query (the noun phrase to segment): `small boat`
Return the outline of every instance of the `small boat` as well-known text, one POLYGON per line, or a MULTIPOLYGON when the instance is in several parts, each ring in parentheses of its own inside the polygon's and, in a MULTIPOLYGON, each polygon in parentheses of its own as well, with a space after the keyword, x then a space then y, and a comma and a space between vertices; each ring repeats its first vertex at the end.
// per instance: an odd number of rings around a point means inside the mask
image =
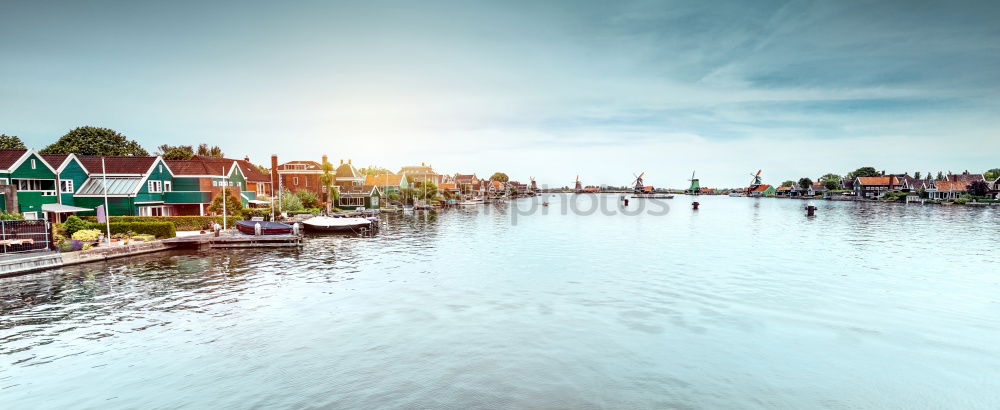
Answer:
POLYGON ((334 232, 355 231, 364 228, 370 227, 374 222, 368 218, 354 217, 341 217, 337 218, 321 216, 317 216, 303 222, 303 226, 307 231, 326 232, 334 232))
POLYGON ((262 235, 279 235, 292 233, 293 227, 290 225, 278 222, 268 221, 258 221, 244 220, 242 221, 237 221, 236 224, 237 229, 242 233, 252 235, 256 235, 256 225, 260 223, 262 235))
POLYGON ((542 205, 543 206, 549 206, 549 202, 545 201, 547 202, 543 202, 542 205))
POLYGON ((465 206, 475 206, 481 204, 481 202, 478 202, 474 200, 465 200, 467 201, 462 201, 458 203, 458 205, 465 206))

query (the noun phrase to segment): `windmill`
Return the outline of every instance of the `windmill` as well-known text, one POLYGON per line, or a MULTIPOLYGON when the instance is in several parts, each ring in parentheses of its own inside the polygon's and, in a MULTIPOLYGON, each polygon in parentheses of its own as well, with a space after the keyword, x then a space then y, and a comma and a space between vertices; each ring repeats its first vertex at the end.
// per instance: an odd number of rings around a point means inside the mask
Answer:
POLYGON ((579 178, 579 175, 576 176, 575 186, 575 190, 576 192, 580 192, 583 191, 583 188, 579 178))
POLYGON ((534 177, 529 177, 531 183, 530 186, 530 190, 533 191, 538 191, 537 185, 534 177))
POLYGON ((690 194, 696 194, 700 193, 700 186, 699 179, 695 178, 695 171, 693 171, 692 174, 691 178, 688 180, 692 183, 691 184, 688 190, 689 195, 690 194))
POLYGON ((760 175, 762 171, 763 170, 757 170, 759 171, 755 174, 750 174, 753 178, 752 182, 751 183, 751 189, 762 184, 761 178, 760 175))
POLYGON ((634 185, 634 189, 635 193, 642 193, 644 188, 643 181, 644 172, 643 172, 638 175, 632 174, 635 176, 635 180, 631 183, 634 185))

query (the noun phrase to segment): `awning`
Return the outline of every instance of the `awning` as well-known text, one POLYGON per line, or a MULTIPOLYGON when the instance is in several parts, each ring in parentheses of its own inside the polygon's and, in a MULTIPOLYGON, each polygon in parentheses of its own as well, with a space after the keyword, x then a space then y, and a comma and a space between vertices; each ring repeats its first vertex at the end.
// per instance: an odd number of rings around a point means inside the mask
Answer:
POLYGON ((271 203, 268 201, 254 199, 252 200, 248 200, 248 204, 267 205, 271 203))
POLYGON ((41 209, 45 212, 58 213, 71 213, 89 211, 93 211, 93 209, 71 206, 60 204, 43 204, 41 209))

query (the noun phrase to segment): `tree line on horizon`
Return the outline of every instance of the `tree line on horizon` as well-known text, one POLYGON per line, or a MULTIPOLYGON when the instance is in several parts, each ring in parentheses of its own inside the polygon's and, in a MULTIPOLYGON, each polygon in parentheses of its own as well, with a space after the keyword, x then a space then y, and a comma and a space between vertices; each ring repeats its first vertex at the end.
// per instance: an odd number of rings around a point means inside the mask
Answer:
MULTIPOLYGON (((38 151, 42 154, 71 154, 93 156, 147 156, 151 154, 137 142, 110 128, 87 126, 81 126, 69 131, 53 143, 38 151)), ((221 148, 202 143, 196 147, 192 145, 182 145, 172 146, 167 144, 159 145, 153 155, 158 155, 168 160, 187 160, 196 155, 223 158, 224 154, 221 148)), ((22 140, 17 136, 0 134, 0 149, 27 149, 22 140)))
MULTIPOLYGON (((844 188, 842 182, 845 178, 835 173, 829 173, 821 176, 819 180, 828 190, 838 190, 844 188)), ((846 180, 852 180, 859 177, 873 177, 884 176, 886 172, 876 170, 874 167, 866 166, 850 172, 846 175, 846 180)), ((787 180, 780 185, 786 187, 797 185, 805 190, 815 182, 806 176, 797 181, 787 180)), ((931 179, 939 181, 943 181, 948 178, 942 171, 938 171, 936 175, 932 177, 933 173, 929 171, 925 175, 918 171, 912 176, 916 179, 931 179)), ((989 181, 1000 178, 1000 168, 993 168, 983 173, 984 178, 989 181)))

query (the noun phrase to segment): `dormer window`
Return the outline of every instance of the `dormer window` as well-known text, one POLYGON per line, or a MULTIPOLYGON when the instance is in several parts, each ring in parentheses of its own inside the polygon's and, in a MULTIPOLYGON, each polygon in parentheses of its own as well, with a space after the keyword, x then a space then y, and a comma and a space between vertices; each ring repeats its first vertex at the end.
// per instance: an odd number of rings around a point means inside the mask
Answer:
POLYGON ((31 169, 36 169, 36 161, 35 159, 31 159, 30 161, 31 165, 31 169))

